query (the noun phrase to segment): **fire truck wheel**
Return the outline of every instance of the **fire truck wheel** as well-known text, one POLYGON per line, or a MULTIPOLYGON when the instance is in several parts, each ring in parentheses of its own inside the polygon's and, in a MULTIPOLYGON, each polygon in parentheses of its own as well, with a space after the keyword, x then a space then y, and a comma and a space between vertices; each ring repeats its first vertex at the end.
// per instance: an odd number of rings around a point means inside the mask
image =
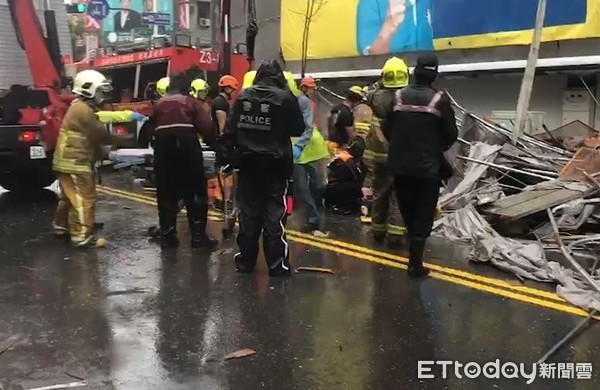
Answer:
POLYGON ((37 173, 30 175, 8 174, 0 175, 0 186, 7 190, 14 192, 27 192, 40 190, 52 184, 56 179, 53 173, 37 173))

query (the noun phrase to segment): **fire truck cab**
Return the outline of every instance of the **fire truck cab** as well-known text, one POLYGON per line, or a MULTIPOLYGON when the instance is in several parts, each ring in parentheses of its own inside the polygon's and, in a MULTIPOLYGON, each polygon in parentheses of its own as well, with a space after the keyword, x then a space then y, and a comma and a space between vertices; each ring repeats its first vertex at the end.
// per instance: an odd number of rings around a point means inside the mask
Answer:
MULTIPOLYGON (((218 78, 218 53, 208 50, 200 50, 190 47, 172 46, 121 54, 109 55, 103 55, 91 60, 73 64, 76 72, 86 69, 94 69, 101 72, 112 82, 113 88, 112 103, 106 108, 112 110, 129 110, 137 112, 151 118, 154 104, 158 97, 156 93, 156 81, 174 72, 184 72, 193 77, 202 77, 210 81, 218 78)), ((116 147, 147 147, 152 125, 152 120, 144 122, 116 123, 109 126, 116 147)))

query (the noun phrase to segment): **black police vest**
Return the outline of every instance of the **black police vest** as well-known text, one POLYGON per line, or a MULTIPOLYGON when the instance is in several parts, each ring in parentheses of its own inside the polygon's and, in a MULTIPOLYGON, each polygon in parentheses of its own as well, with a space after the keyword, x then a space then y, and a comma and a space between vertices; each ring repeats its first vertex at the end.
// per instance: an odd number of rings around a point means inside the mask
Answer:
POLYGON ((238 122, 238 128, 241 132, 245 130, 252 131, 262 131, 271 132, 273 124, 272 115, 273 108, 270 102, 265 99, 251 98, 247 98, 241 101, 241 110, 238 122))

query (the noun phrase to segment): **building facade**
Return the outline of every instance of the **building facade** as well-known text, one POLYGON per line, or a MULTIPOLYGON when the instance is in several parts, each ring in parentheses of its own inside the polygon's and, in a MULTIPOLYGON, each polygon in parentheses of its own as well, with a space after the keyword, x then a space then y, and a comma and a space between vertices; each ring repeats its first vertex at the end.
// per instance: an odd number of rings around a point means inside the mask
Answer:
MULTIPOLYGON (((564 39, 581 32, 582 27, 562 30, 561 23, 583 23, 581 10, 588 6, 587 21, 598 18, 599 0, 574 0, 567 13, 558 8, 562 2, 550 2, 546 15, 546 25, 558 25, 544 31, 544 39, 540 51, 540 63, 549 65, 540 68, 536 77, 530 107, 534 131, 541 132, 541 122, 551 130, 576 119, 600 129, 600 111, 594 101, 599 89, 597 71, 600 67, 600 41, 598 32, 590 32, 588 38, 564 39)), ((481 116, 494 116, 505 123, 516 108, 524 64, 529 51, 530 32, 524 32, 514 40, 520 44, 507 44, 505 32, 477 39, 498 40, 501 44, 490 43, 475 47, 452 49, 452 43, 465 47, 466 38, 447 40, 446 47, 438 48, 446 43, 443 39, 433 39, 441 64, 455 70, 441 74, 438 86, 445 88, 466 108, 481 116)), ((312 31, 308 40, 308 51, 342 51, 344 34, 357 34, 357 53, 351 56, 328 58, 310 58, 306 60, 305 72, 317 76, 336 93, 343 94, 345 87, 354 83, 365 84, 375 79, 378 71, 390 55, 359 55, 359 50, 369 50, 362 37, 370 34, 367 28, 361 32, 360 9, 357 18, 357 27, 345 25, 339 8, 314 15, 312 31), (332 42, 329 47, 322 47, 327 42, 332 42), (331 26, 318 27, 319 23, 331 26)), ((256 43, 256 56, 258 61, 267 58, 279 58, 282 48, 290 38, 300 40, 303 34, 302 15, 300 21, 285 16, 286 7, 296 7, 295 14, 301 14, 308 1, 297 0, 256 0, 259 32, 256 43)), ((462 16, 462 24, 450 23, 428 14, 427 18, 432 26, 442 26, 440 34, 452 34, 459 30, 474 31, 477 27, 474 17, 462 16)), ((234 44, 245 41, 245 24, 244 1, 234 2, 232 19, 234 44)), ((533 23, 535 8, 530 6, 524 16, 509 18, 516 25, 501 25, 497 28, 518 29, 533 23)), ((416 62, 417 52, 410 50, 422 46, 418 36, 410 42, 418 44, 404 44, 401 56, 412 66, 416 62)), ((405 0, 330 0, 329 3, 339 3, 346 8, 355 3, 360 7, 368 3, 380 3, 385 5, 405 0)), ((297 74, 301 72, 301 60, 286 58, 286 67, 297 74)), ((442 4, 436 0, 407 0, 407 4, 442 4)), ((497 18, 491 13, 485 18, 488 25, 498 24, 497 18)), ((453 3, 476 4, 473 0, 462 0, 453 3)), ((453 11, 443 9, 451 17, 453 11)), ((322 0, 313 0, 318 4, 322 0)))
MULTIPOLYGON (((27 85, 31 84, 31 79, 25 53, 19 45, 6 0, 0 0, 0 90, 4 90, 9 89, 10 85, 17 84, 27 85)), ((55 12, 58 29, 61 52, 64 55, 71 55, 72 49, 69 28, 66 11, 63 0, 50 0, 51 7, 55 12)), ((44 0, 33 0, 38 12, 38 17, 43 27, 44 24, 43 7, 44 0)))

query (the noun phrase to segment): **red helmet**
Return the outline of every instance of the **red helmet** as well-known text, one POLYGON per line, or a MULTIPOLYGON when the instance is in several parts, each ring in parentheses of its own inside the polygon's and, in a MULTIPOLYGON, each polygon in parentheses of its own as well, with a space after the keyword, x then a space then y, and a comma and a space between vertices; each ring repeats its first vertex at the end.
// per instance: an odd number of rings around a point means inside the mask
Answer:
POLYGON ((239 88, 239 84, 237 80, 233 76, 229 75, 225 75, 220 78, 220 79, 218 83, 218 86, 222 88, 226 87, 230 87, 236 90, 239 88))
POLYGON ((316 88, 317 86, 316 82, 314 78, 310 76, 304 76, 306 77, 302 78, 300 85, 300 87, 312 88, 316 88))

